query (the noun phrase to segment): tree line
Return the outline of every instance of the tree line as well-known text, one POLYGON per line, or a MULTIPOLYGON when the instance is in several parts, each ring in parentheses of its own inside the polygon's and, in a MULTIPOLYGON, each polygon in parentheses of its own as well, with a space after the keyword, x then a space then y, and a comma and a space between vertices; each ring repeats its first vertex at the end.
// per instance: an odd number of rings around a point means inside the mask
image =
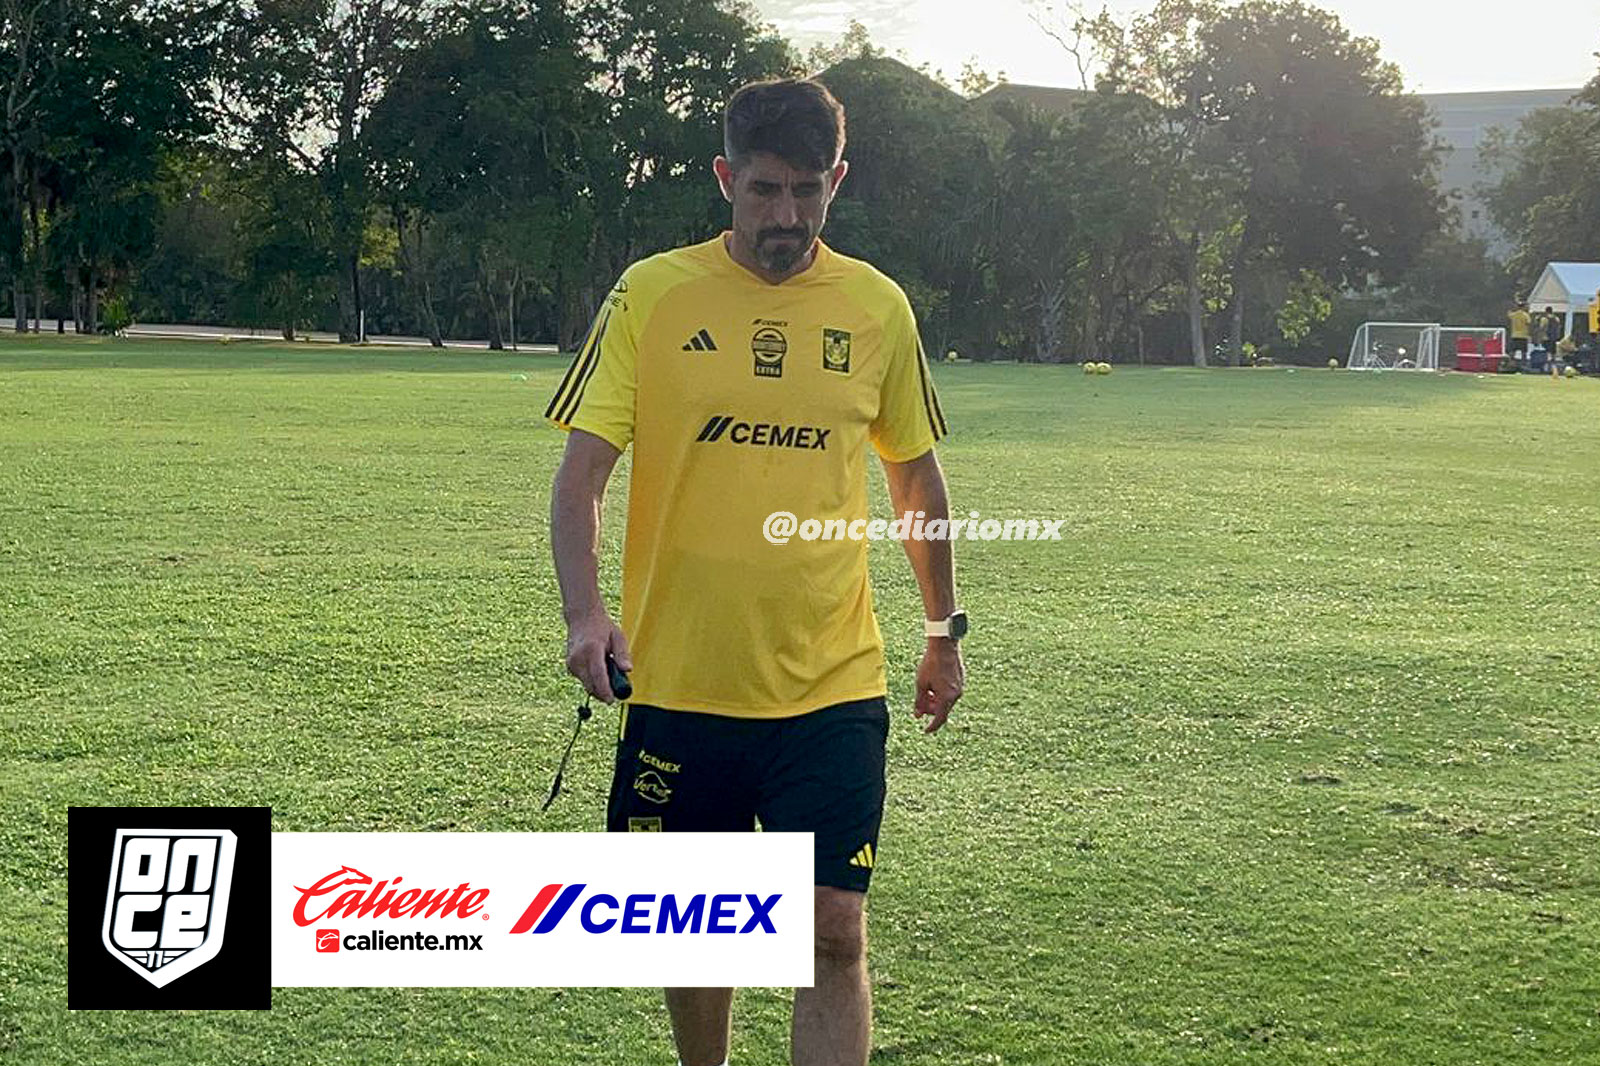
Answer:
MULTIPOLYGON (((1439 150, 1424 112, 1372 41, 1351 36, 1333 15, 1296 0, 1162 0, 1136 19, 1074 18, 1062 59, 1099 72, 1092 87, 1039 99, 968 68, 959 88, 882 55, 857 24, 839 45, 802 54, 743 2, 653 0, 0 0, 0 277, 20 329, 54 318, 91 332, 129 321, 250 322, 293 336, 307 329, 489 339, 495 348, 535 340, 574 345, 618 272, 638 256, 712 235, 726 225, 726 207, 709 176, 727 96, 751 79, 816 73, 847 107, 851 171, 828 223, 830 244, 873 261, 903 283, 934 350, 1044 360, 1096 357, 1239 361, 1262 344, 1288 352, 1321 344, 1345 314, 1383 301, 1484 298, 1504 281, 1485 255, 1451 232, 1436 177, 1439 150)), ((1545 207, 1538 225, 1565 231, 1545 207)))
POLYGON ((1600 78, 1599 74, 1564 107, 1543 109, 1531 113, 1513 130, 1494 130, 1483 151, 1487 171, 1497 176, 1482 189, 1490 216, 1515 242, 1508 266, 1519 289, 1526 293, 1547 263, 1554 261, 1593 262, 1600 258, 1600 78))

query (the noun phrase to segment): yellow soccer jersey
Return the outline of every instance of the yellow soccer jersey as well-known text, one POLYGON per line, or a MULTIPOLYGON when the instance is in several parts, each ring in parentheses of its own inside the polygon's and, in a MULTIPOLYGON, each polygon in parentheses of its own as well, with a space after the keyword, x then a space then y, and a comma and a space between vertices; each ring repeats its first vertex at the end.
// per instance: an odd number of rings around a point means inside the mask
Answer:
POLYGON ((762 524, 776 510, 818 520, 868 518, 866 463, 869 442, 882 458, 900 463, 924 455, 947 432, 908 302, 897 285, 866 263, 835 253, 818 241, 815 261, 802 273, 773 286, 734 262, 720 238, 643 259, 623 272, 545 413, 559 428, 585 430, 622 449, 634 445, 623 567, 622 624, 633 654, 633 701, 667 708, 751 717, 784 717, 887 692, 881 637, 872 607, 864 540, 768 542, 762 524))

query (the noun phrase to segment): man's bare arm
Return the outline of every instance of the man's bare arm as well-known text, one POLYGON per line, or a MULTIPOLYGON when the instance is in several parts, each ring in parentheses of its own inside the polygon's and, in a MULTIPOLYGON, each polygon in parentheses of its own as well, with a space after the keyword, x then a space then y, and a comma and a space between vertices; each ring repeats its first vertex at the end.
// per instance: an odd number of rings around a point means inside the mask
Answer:
MULTIPOLYGON (((964 689, 964 669, 957 641, 948 638, 930 637, 918 668, 915 717, 929 717, 924 731, 930 733, 940 729, 964 689)), ((904 463, 883 462, 890 495, 896 516, 908 511, 925 513, 924 522, 948 518, 948 496, 944 478, 935 453, 931 449, 922 456, 904 463)), ((951 545, 950 539, 918 540, 908 536, 901 542, 919 585, 926 618, 937 621, 947 618, 956 606, 951 545)))
POLYGON ((612 444, 595 435, 575 429, 569 435, 563 458, 554 480, 551 508, 551 543, 567 629, 566 667, 592 695, 609 703, 614 699, 607 677, 603 658, 609 650, 622 670, 631 670, 632 664, 625 637, 605 608, 598 586, 598 550, 601 510, 606 484, 621 453, 612 444))

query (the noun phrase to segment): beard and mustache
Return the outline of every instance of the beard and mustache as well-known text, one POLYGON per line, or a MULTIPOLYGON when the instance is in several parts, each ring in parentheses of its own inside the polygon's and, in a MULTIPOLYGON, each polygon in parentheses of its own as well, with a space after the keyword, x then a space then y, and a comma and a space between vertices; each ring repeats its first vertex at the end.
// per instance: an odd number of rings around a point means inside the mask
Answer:
POLYGON ((763 268, 776 273, 786 272, 794 267, 806 253, 810 247, 813 235, 807 226, 790 229, 770 228, 758 232, 755 244, 756 255, 763 268))

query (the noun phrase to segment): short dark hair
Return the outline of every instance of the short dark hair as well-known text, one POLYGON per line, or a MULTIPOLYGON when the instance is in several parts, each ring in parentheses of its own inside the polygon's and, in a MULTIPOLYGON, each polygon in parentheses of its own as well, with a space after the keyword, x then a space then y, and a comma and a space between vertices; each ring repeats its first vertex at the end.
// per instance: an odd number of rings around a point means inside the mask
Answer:
POLYGON ((786 79, 746 84, 729 99, 724 122, 724 154, 734 165, 742 165, 754 152, 770 152, 797 168, 817 172, 830 170, 841 159, 845 143, 845 118, 843 108, 825 86, 811 79, 786 79))

